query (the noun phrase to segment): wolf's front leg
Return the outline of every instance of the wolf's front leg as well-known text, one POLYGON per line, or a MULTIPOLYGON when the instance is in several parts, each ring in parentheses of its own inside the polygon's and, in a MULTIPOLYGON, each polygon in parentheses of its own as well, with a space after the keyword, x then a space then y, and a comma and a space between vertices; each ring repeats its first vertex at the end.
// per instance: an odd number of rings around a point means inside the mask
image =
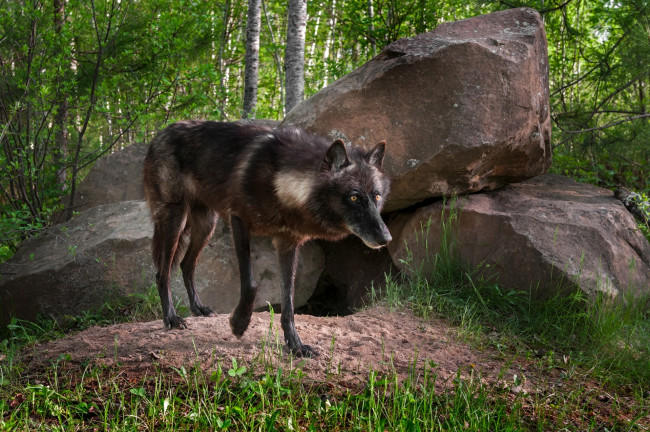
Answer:
POLYGON ((248 327, 250 323, 258 286, 253 274, 250 252, 250 233, 248 228, 238 216, 231 215, 231 225, 240 273, 241 291, 239 303, 230 316, 230 324, 232 332, 237 338, 241 337, 248 327))
POLYGON ((289 351, 298 357, 308 357, 317 356, 318 352, 310 346, 302 343, 296 331, 294 321, 294 285, 298 259, 299 245, 288 239, 275 238, 274 241, 277 251, 281 275, 282 291, 282 300, 281 323, 284 334, 285 342, 289 351))

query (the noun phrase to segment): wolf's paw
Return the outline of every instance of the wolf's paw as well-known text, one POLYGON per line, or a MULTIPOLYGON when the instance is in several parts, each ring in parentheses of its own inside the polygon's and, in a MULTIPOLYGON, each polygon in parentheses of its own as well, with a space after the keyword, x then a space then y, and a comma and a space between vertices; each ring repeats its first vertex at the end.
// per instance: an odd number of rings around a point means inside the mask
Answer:
POLYGON ((243 308, 237 307, 230 316, 229 321, 232 332, 237 338, 241 338, 247 329, 249 325, 251 320, 252 310, 249 312, 243 308))
POLYGON ((194 316, 212 317, 216 316, 216 313, 210 307, 204 306, 200 306, 192 309, 192 312, 194 316))
POLYGON ((189 328, 185 320, 179 316, 175 315, 164 320, 164 325, 165 329, 171 330, 176 329, 185 329, 189 328))
POLYGON ((303 358, 301 357, 310 358, 316 357, 319 355, 318 351, 313 348, 309 345, 302 344, 292 348, 286 347, 290 353, 296 357, 303 358))

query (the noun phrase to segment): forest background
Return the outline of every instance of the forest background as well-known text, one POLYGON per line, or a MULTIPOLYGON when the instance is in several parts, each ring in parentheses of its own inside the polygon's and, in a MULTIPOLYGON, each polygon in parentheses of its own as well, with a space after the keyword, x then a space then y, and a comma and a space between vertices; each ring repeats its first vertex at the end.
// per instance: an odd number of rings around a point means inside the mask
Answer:
MULTIPOLYGON (((168 123, 182 119, 236 120, 243 117, 244 79, 248 2, 244 0, 191 1, 187 0, 0 0, 0 261, 10 257, 22 241, 47 226, 62 209, 62 197, 70 193, 100 156, 138 142, 147 142, 168 123)), ((553 172, 608 188, 622 185, 634 192, 637 201, 647 211, 650 192, 650 128, 647 97, 650 69, 650 0, 550 0, 522 1, 401 0, 313 0, 308 2, 304 55, 305 98, 366 62, 392 41, 432 30, 441 23, 520 6, 536 8, 544 19, 549 47, 551 110, 553 125, 553 172)), ((287 1, 263 0, 261 6, 258 92, 257 102, 247 117, 281 120, 285 113, 285 48, 287 41, 287 1)))

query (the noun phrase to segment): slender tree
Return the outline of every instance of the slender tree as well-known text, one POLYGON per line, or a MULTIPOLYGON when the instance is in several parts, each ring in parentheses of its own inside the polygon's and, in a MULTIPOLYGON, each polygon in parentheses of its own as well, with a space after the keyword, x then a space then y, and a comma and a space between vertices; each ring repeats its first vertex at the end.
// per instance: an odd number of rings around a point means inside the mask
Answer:
POLYGON ((287 113, 302 101, 304 96, 304 56, 307 15, 307 0, 290 0, 289 3, 287 33, 287 42, 285 52, 285 66, 286 92, 285 113, 287 113))
MULTIPOLYGON (((58 166, 56 176, 56 180, 60 189, 65 190, 67 186, 66 183, 67 176, 66 169, 66 162, 68 153, 67 149, 68 145, 68 136, 67 127, 69 108, 67 92, 63 89, 64 85, 60 85, 57 94, 55 104, 56 113, 54 121, 55 139, 55 149, 53 153, 55 162, 58 166)), ((69 43, 63 34, 63 29, 65 21, 65 0, 53 0, 54 18, 54 29, 55 35, 59 43, 69 43)))
POLYGON ((272 54, 276 71, 276 77, 273 81, 274 85, 277 83, 279 99, 278 107, 284 107, 284 80, 282 68, 282 60, 279 51, 279 45, 276 40, 275 34, 267 8, 266 3, 262 0, 262 8, 264 15, 273 49, 272 54))
POLYGON ((368 31, 370 42, 370 51, 373 58, 376 54, 377 48, 376 41, 374 33, 375 32, 374 19, 374 9, 373 0, 367 0, 368 22, 368 31))
POLYGON ((248 15, 246 35, 246 49, 244 79, 244 91, 243 110, 242 117, 247 118, 252 115, 255 118, 254 114, 257 101, 259 66, 260 26, 261 28, 261 0, 248 0, 248 15))

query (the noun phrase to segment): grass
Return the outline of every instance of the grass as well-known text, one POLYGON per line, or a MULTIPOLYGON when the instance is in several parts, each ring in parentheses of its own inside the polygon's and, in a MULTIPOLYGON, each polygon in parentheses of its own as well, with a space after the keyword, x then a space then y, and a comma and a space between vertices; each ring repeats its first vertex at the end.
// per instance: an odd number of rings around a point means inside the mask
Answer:
POLYGON ((609 380, 633 383, 637 383, 639 388, 650 389, 650 319, 647 299, 616 301, 602 297, 590 298, 579 289, 568 295, 559 295, 540 301, 523 292, 505 290, 493 281, 481 279, 480 271, 472 271, 458 265, 452 279, 440 282, 451 274, 436 275, 433 282, 420 277, 410 283, 388 278, 384 294, 385 301, 394 306, 410 308, 422 317, 442 316, 453 324, 459 326, 459 333, 469 341, 480 346, 487 343, 504 352, 527 352, 530 356, 555 352, 568 356, 574 361, 609 380))
POLYGON ((2 430, 161 430, 240 430, 244 431, 305 430, 416 431, 443 430, 518 430, 521 426, 521 403, 495 400, 494 395, 478 383, 457 378, 454 383, 454 390, 441 394, 435 390, 436 373, 427 369, 423 375, 398 382, 395 376, 383 376, 371 371, 364 389, 356 391, 343 391, 321 383, 303 382, 300 369, 266 368, 262 374, 237 373, 235 367, 226 371, 220 366, 211 373, 205 373, 200 368, 167 372, 160 371, 133 384, 127 384, 117 371, 88 367, 81 373, 74 371, 68 373, 54 365, 43 383, 25 385, 2 407, 2 430))
MULTIPOLYGON (((459 375, 442 387, 449 388, 441 393, 434 364, 428 364, 421 373, 413 369, 406 380, 399 380, 397 373, 383 374, 369 370, 366 384, 353 389, 336 387, 334 379, 323 382, 307 382, 299 366, 285 367, 281 361, 282 351, 278 335, 269 333, 260 354, 251 367, 239 364, 236 359, 229 359, 229 366, 219 362, 212 370, 204 370, 196 364, 178 368, 158 368, 150 374, 133 378, 118 367, 68 365, 64 355, 45 370, 25 375, 22 365, 7 357, 0 363, 0 430, 240 430, 244 431, 307 430, 413 431, 436 430, 517 430, 521 425, 521 403, 493 398, 495 392, 508 393, 503 389, 488 388, 475 378, 464 379, 459 375)), ((10 340, 14 350, 39 340, 35 325, 10 340)), ((47 339, 52 337, 50 329, 39 325, 47 339)), ((274 314, 272 310, 269 330, 273 329, 274 314)))
POLYGON ((539 301, 526 294, 506 290, 454 257, 453 223, 456 217, 452 212, 444 223, 442 244, 432 274, 421 274, 413 264, 410 278, 388 278, 386 287, 374 301, 395 308, 410 308, 425 319, 445 319, 458 334, 478 350, 494 350, 503 358, 504 370, 513 362, 523 362, 531 373, 553 376, 553 385, 537 393, 513 392, 511 388, 526 380, 526 376, 505 377, 512 385, 488 384, 476 373, 465 371, 443 382, 432 363, 422 369, 413 368, 404 380, 396 373, 369 371, 360 384, 351 388, 337 383, 336 365, 329 365, 328 379, 317 382, 307 380, 298 362, 288 366, 279 360, 278 335, 270 335, 254 364, 242 365, 235 359, 223 359, 208 371, 196 365, 168 369, 158 368, 142 376, 134 376, 116 366, 70 365, 64 356, 42 371, 27 371, 16 355, 21 349, 37 342, 54 338, 91 326, 130 320, 158 319, 158 298, 154 287, 146 295, 123 299, 96 312, 55 322, 44 318, 35 322, 14 321, 5 340, 0 345, 0 430, 139 430, 346 431, 518 431, 522 430, 637 431, 650 429, 650 322, 647 299, 612 302, 604 298, 590 299, 580 292, 539 301))

